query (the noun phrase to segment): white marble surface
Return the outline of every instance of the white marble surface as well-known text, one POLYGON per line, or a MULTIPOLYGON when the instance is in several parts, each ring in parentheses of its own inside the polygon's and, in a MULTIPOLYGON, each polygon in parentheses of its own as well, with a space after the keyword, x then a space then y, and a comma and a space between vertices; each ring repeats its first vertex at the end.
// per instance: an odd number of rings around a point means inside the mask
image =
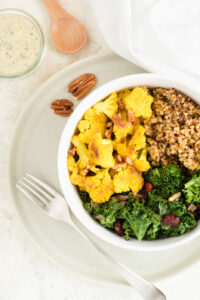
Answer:
MULTIPOLYGON (((96 26, 88 0, 60 0, 63 7, 82 21, 88 29, 89 39, 88 43, 82 51, 73 55, 66 55, 58 53, 52 43, 48 15, 42 3, 42 0, 9 0, 0 2, 0 9, 8 7, 17 8, 21 8, 29 12, 38 19, 45 33, 47 45, 47 52, 44 61, 38 70, 33 75, 22 80, 6 80, 0 79, 0 135, 1 139, 0 150, 0 259, 0 300, 70 300, 107 300, 113 299, 120 300, 122 299, 133 300, 132 293, 130 288, 117 288, 105 287, 89 283, 73 277, 59 269, 46 259, 29 239, 17 214, 8 191, 7 180, 8 156, 8 150, 17 118, 26 104, 27 100, 37 87, 50 76, 65 66, 74 62, 82 58, 97 54, 109 52, 96 26)), ((168 291, 169 299, 196 300, 200 298, 199 275, 200 277, 200 265, 197 261, 196 263, 188 267, 186 272, 178 274, 163 282, 162 287, 168 291)))

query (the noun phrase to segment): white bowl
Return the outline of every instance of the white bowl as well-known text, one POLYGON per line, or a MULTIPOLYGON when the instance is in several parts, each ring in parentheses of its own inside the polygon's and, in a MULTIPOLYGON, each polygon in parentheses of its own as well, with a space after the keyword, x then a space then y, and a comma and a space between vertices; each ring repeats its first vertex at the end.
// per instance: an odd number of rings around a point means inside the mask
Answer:
POLYGON ((84 208, 81 200, 75 186, 71 184, 68 173, 66 161, 71 138, 76 128, 77 124, 82 117, 86 110, 107 96, 112 92, 121 90, 127 88, 132 88, 136 86, 161 87, 168 88, 172 88, 172 87, 181 91, 189 96, 199 104, 200 95, 184 83, 184 85, 176 81, 175 82, 167 78, 152 74, 140 74, 136 75, 131 75, 116 79, 103 85, 90 94, 80 103, 71 116, 65 126, 59 143, 58 160, 58 171, 60 184, 64 195, 73 213, 78 219, 88 230, 101 239, 107 242, 122 248, 135 250, 138 251, 158 251, 176 247, 190 241, 200 234, 199 225, 194 229, 183 235, 178 237, 152 241, 140 241, 133 239, 127 241, 120 237, 116 234, 105 228, 92 218, 84 208))

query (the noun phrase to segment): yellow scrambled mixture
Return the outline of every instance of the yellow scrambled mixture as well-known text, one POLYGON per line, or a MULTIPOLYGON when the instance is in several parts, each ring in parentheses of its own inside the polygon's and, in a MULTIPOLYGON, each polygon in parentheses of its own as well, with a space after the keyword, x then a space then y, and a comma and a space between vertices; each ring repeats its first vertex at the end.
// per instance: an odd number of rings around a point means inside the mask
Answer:
POLYGON ((144 181, 142 176, 142 172, 146 171, 151 167, 147 159, 147 152, 145 130, 141 124, 144 119, 150 118, 152 113, 151 106, 153 99, 144 88, 137 87, 132 90, 124 90, 117 93, 113 92, 109 97, 97 103, 86 111, 82 119, 78 124, 75 134, 71 139, 72 147, 69 151, 67 161, 68 170, 71 183, 78 186, 81 191, 87 191, 94 203, 103 203, 109 200, 112 194, 126 192, 130 191, 137 192, 142 188, 144 181))

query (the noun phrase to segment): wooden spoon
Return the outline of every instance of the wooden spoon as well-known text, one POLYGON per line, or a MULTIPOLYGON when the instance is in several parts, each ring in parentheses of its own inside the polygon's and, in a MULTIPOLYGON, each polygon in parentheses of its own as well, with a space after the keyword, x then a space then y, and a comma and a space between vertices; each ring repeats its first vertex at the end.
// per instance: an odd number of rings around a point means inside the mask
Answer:
POLYGON ((65 11, 60 5, 57 0, 43 0, 43 1, 47 8, 51 19, 51 30, 53 41, 56 47, 60 52, 65 53, 73 53, 78 51, 83 48, 87 41, 87 32, 84 26, 76 19, 65 11))

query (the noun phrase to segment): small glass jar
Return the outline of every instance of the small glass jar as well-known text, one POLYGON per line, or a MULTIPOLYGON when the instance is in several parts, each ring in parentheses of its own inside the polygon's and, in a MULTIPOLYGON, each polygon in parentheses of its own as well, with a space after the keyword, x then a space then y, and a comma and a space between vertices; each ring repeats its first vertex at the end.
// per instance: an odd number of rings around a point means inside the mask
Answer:
POLYGON ((30 15, 22 10, 16 9, 4 9, 0 11, 0 78, 18 78, 29 74, 35 70, 39 65, 44 57, 45 53, 45 41, 43 32, 40 26, 36 20, 30 15))

